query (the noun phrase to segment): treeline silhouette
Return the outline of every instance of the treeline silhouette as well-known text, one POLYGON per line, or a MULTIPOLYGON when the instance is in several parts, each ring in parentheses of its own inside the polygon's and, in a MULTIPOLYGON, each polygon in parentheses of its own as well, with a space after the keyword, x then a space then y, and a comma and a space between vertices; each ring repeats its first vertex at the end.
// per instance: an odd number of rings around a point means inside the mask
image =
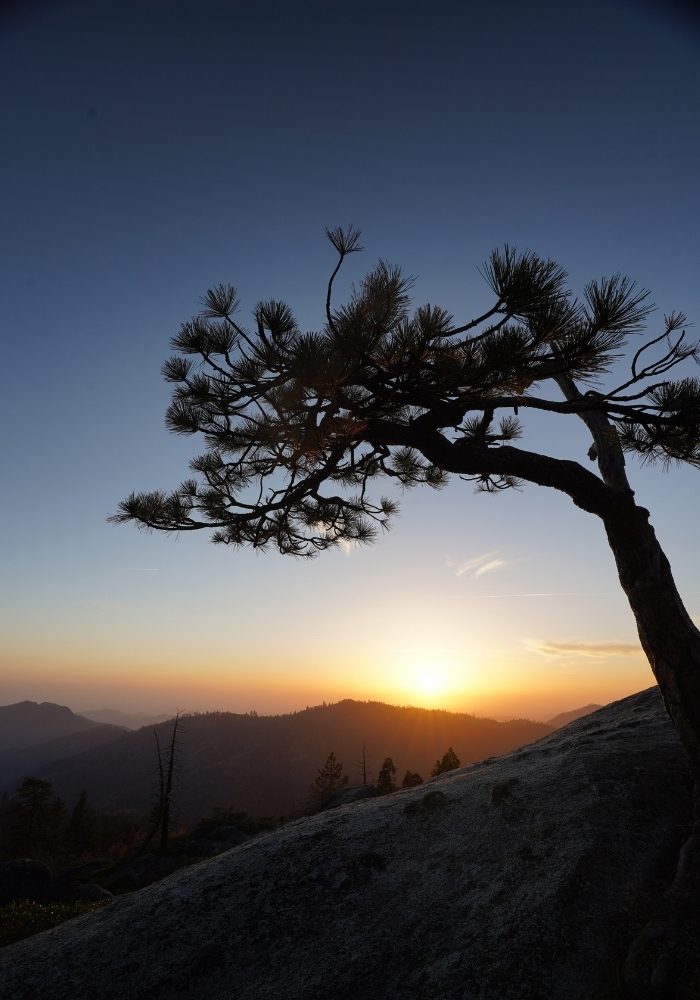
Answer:
MULTIPOLYGON (((285 821, 288 817, 280 816, 275 819, 250 817, 245 811, 218 806, 191 826, 170 824, 171 818, 178 812, 168 800, 169 820, 163 824, 164 792, 161 750, 157 743, 158 764, 161 769, 161 782, 149 813, 139 816, 134 810, 115 813, 101 812, 94 807, 83 789, 70 812, 49 781, 31 776, 24 778, 12 797, 6 796, 0 811, 0 860, 34 858, 54 867, 99 856, 116 863, 132 851, 143 852, 151 845, 155 831, 160 833, 157 843, 158 854, 165 855, 173 845, 191 833, 202 835, 225 826, 235 826, 248 836, 285 821)), ((350 779, 341 761, 331 751, 312 784, 305 811, 312 812, 324 807, 335 794, 348 786, 350 779)), ((367 783, 372 792, 380 795, 391 794, 399 787, 394 779, 396 769, 392 757, 386 757, 374 783, 367 783)), ((437 776, 459 767, 461 762, 451 746, 432 768, 431 776, 437 776)), ((400 787, 409 788, 422 784, 423 778, 418 773, 407 770, 400 787)), ((172 764, 178 729, 178 719, 174 719, 170 752, 167 762, 172 764)))
MULTIPOLYGON (((189 825, 218 806, 237 808, 253 816, 281 816, 302 810, 308 800, 310 780, 331 749, 344 764, 350 783, 375 782, 386 757, 390 754, 399 774, 428 775, 447 747, 452 747, 464 765, 515 749, 552 731, 547 725, 526 720, 498 722, 465 714, 348 700, 278 716, 216 712, 186 715, 183 720, 180 818, 189 825)), ((154 729, 147 728, 125 734, 108 744, 45 766, 35 775, 51 782, 63 800, 76 801, 83 788, 97 808, 108 811, 127 809, 145 810, 151 804, 154 778, 154 729)), ((171 722, 154 727, 164 746, 171 731, 171 722)))
POLYGON ((67 809, 64 801, 57 796, 50 782, 31 776, 24 779, 13 796, 6 796, 0 811, 0 860, 19 858, 31 858, 39 860, 54 868, 76 861, 100 856, 108 860, 117 860, 136 845, 141 821, 134 810, 111 813, 96 810, 83 789, 71 810, 67 809))

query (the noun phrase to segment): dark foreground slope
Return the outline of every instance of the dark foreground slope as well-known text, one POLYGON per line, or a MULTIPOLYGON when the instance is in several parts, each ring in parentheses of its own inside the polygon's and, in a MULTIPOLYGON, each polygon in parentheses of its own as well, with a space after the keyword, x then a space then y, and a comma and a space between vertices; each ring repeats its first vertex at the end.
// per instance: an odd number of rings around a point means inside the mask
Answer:
POLYGON ((608 1000, 619 995, 619 966, 630 940, 646 920, 671 868, 688 819, 689 801, 684 757, 655 689, 614 704, 518 751, 457 771, 418 788, 300 820, 116 902, 104 910, 0 951, 0 994, 14 1000, 96 998, 230 1000, 566 1000, 608 1000))

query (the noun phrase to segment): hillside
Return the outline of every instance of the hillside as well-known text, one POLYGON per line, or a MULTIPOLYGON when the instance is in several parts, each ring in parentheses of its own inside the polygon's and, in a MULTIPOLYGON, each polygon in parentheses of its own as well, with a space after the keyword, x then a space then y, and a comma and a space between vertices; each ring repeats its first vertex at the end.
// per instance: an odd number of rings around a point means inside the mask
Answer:
POLYGON ((0 750, 13 749, 22 749, 95 728, 100 724, 72 712, 70 708, 47 702, 41 703, 25 701, 11 705, 0 706, 0 750))
MULTIPOLYGON (((0 951, 0 994, 18 1000, 74 1000, 98 989, 101 1000, 225 1000, 234 994, 240 1000, 567 1000, 621 1000, 622 967, 631 942, 656 911, 691 817, 686 760, 655 688, 587 716, 528 747, 432 781, 428 785, 298 820, 139 892, 122 897, 103 910, 0 951)), ((681 930, 678 954, 681 982, 676 1000, 699 996, 693 925, 681 930)), ((646 977, 658 956, 654 943, 641 971, 646 977)), ((627 997, 647 997, 639 982, 633 982, 627 997)))
POLYGON ((69 759, 78 754, 89 752, 95 748, 111 743, 123 735, 125 730, 121 727, 99 724, 92 728, 62 736, 46 742, 19 749, 0 749, 0 793, 13 791, 21 779, 27 776, 35 776, 54 761, 69 759))
MULTIPOLYGON (((337 704, 312 708, 289 715, 265 716, 213 713, 185 716, 179 753, 180 771, 176 801, 181 820, 193 822, 217 805, 243 810, 254 816, 286 815, 304 808, 312 781, 332 750, 343 763, 352 783, 359 783, 362 748, 366 747, 370 780, 375 777, 386 755, 394 758, 399 782, 408 768, 427 777, 436 761, 452 745, 464 764, 499 754, 537 739, 551 731, 546 725, 523 720, 502 723, 461 714, 391 706, 373 702, 344 701, 337 704)), ((156 760, 153 730, 148 728, 125 734, 110 744, 41 768, 37 776, 50 779, 60 796, 70 804, 84 788, 95 805, 104 809, 132 808, 143 811, 151 805, 156 778, 156 760)), ((157 725, 161 746, 168 744, 172 723, 157 725)))
POLYGON ((53 761, 70 757, 110 742, 122 735, 125 730, 121 727, 94 722, 72 712, 69 708, 51 703, 24 702, 0 707, 0 792, 12 792, 22 778, 34 774, 53 761))

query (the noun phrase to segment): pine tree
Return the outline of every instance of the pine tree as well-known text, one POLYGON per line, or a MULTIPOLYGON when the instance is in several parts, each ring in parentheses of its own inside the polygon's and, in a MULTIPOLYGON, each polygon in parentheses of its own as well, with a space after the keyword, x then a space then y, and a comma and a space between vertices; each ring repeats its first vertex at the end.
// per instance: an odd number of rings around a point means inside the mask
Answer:
POLYGON ((685 315, 671 311, 642 343, 631 341, 646 327, 653 309, 648 293, 620 273, 588 283, 577 300, 566 287, 566 271, 554 261, 508 247, 493 252, 481 271, 493 295, 493 305, 474 318, 456 322, 444 308, 429 304, 409 311, 411 282, 394 266, 380 261, 341 307, 332 306, 333 282, 345 258, 361 250, 359 232, 351 228, 326 231, 339 259, 327 284, 324 329, 318 333, 301 332, 288 305, 274 300, 262 301, 254 308, 252 332, 236 319, 239 301, 235 288, 219 285, 207 292, 204 309, 171 340, 176 353, 162 369, 175 391, 165 420, 173 433, 204 436, 206 452, 191 462, 192 476, 171 492, 131 493, 112 519, 168 532, 211 530, 214 542, 230 546, 275 547, 282 553, 309 556, 333 546, 371 541, 390 521, 397 503, 372 493, 372 485, 383 477, 405 487, 421 484, 438 489, 451 475, 472 481, 479 491, 497 492, 526 482, 560 492, 602 524, 647 657, 696 774, 700 776, 700 635, 683 604, 645 508, 637 503, 625 466, 625 452, 647 462, 684 462, 700 468, 700 378, 685 371, 700 361, 699 346, 687 339, 685 315), (546 438, 532 450, 517 445, 531 413, 547 414, 552 423, 580 419, 589 437, 588 468, 575 436, 571 458, 550 457, 546 438), (628 349, 629 372, 621 377, 618 360, 628 349))
POLYGON ((95 848, 97 837, 98 818, 96 812, 89 804, 85 790, 82 790, 78 800, 72 812, 68 826, 67 839, 70 852, 75 856, 79 857, 89 853, 95 848))
POLYGON ((346 786, 348 782, 348 776, 343 773, 343 764, 335 758, 335 754, 331 752, 322 768, 319 769, 311 790, 311 799, 314 806, 319 807, 325 804, 333 794, 346 786))
POLYGON ((26 777, 18 789, 11 810, 10 846, 15 855, 21 855, 54 859, 62 855, 64 846, 65 822, 65 812, 63 804, 56 796, 50 782, 32 777, 26 777))
POLYGON ((460 767, 460 760, 451 746, 443 757, 437 761, 431 772, 431 776, 434 777, 443 774, 460 767))
POLYGON ((391 757, 386 757, 379 772, 376 787, 378 795, 388 794, 396 790, 396 785, 394 780, 394 776, 396 772, 396 768, 391 757))

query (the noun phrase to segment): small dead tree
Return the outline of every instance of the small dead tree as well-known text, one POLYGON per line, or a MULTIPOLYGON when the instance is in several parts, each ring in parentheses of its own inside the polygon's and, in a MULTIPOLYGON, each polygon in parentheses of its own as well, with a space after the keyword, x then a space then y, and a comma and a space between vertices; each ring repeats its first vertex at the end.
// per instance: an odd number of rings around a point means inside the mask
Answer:
POLYGON ((357 765, 362 777, 362 785, 368 785, 367 770, 367 766, 366 745, 362 744, 361 758, 357 765))
POLYGON ((172 815, 174 781, 179 769, 179 738, 183 729, 179 710, 173 721, 173 728, 167 750, 161 747, 157 729, 154 727, 159 782, 157 800, 153 812, 153 821, 138 853, 143 853, 158 834, 158 854, 164 856, 167 851, 172 815))

